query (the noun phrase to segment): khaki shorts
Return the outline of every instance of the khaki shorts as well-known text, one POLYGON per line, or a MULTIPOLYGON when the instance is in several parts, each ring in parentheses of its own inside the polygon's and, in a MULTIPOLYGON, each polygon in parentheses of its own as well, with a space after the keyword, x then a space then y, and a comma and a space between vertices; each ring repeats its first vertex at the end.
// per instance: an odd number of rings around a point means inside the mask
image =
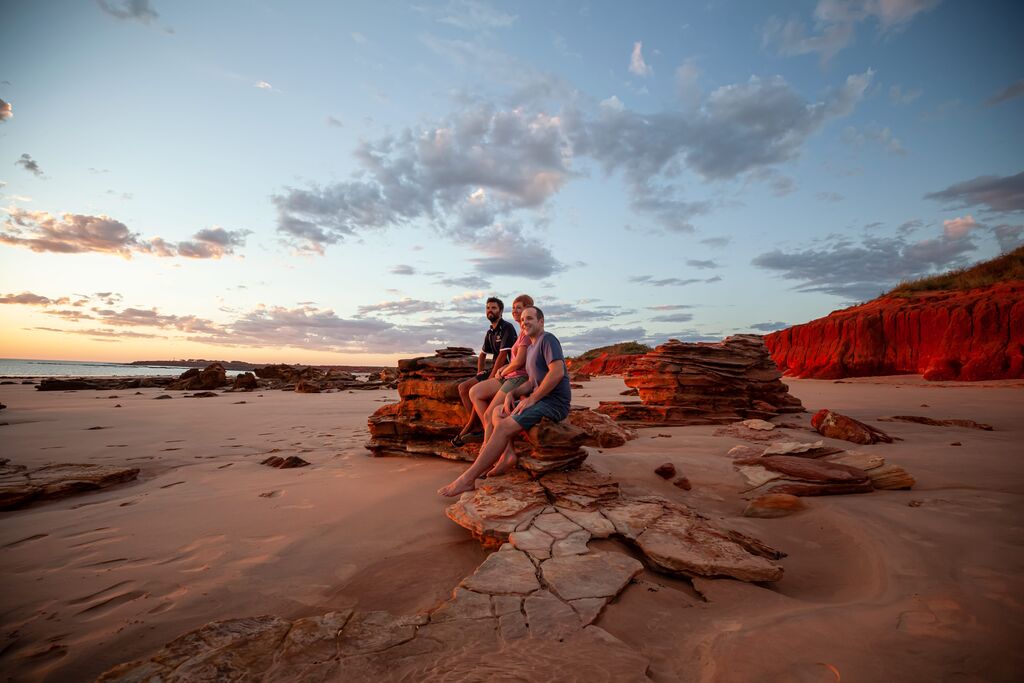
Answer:
POLYGON ((508 379, 505 380, 500 388, 500 392, 509 393, 526 382, 528 378, 527 376, 521 376, 508 379))

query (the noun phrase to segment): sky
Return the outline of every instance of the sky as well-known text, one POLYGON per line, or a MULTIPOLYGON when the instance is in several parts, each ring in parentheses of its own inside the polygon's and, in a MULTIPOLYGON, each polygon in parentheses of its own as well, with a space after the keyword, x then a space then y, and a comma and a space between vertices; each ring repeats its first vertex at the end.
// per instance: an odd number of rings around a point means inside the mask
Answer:
POLYGON ((631 2, 279 2, 132 0, 6 1, 0 34, 0 357, 119 361, 190 358, 300 363, 381 364, 451 345, 479 347, 486 327, 484 299, 530 293, 545 313, 547 327, 572 353, 620 341, 712 341, 737 333, 767 333, 873 298, 903 281, 985 260, 1024 243, 1024 5, 923 0, 631 2))

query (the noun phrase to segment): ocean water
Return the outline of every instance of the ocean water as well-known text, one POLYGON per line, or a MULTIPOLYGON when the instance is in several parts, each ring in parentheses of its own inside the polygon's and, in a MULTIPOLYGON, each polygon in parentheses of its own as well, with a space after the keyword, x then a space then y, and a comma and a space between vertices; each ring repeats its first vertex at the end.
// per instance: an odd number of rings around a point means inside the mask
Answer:
POLYGON ((76 377, 99 376, 176 376, 190 368, 184 367, 129 365, 111 363, 80 361, 51 360, 0 359, 0 377, 76 377))

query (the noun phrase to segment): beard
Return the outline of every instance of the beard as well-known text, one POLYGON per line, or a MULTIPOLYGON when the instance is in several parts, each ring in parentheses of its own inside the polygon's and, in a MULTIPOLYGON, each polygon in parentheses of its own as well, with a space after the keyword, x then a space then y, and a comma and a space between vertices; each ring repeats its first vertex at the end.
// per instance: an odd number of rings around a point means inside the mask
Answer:
POLYGON ((501 314, 497 312, 487 313, 486 314, 487 319, 492 323, 496 322, 501 316, 501 314))

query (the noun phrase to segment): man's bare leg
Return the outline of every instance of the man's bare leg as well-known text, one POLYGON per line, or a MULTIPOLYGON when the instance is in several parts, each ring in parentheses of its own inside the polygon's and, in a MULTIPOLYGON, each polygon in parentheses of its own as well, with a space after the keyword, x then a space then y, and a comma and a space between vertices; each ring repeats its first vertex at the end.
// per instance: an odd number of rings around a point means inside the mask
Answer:
POLYGON ((490 469, 502 454, 520 428, 517 422, 510 416, 499 421, 495 426, 491 439, 481 450, 475 461, 462 475, 452 482, 437 491, 441 496, 454 497, 475 488, 475 481, 485 472, 490 469))
POLYGON ((456 438, 459 442, 466 434, 470 433, 477 420, 477 416, 474 410, 472 402, 470 398, 470 391, 478 382, 475 377, 461 382, 458 386, 459 396, 464 408, 468 413, 468 420, 456 438))

